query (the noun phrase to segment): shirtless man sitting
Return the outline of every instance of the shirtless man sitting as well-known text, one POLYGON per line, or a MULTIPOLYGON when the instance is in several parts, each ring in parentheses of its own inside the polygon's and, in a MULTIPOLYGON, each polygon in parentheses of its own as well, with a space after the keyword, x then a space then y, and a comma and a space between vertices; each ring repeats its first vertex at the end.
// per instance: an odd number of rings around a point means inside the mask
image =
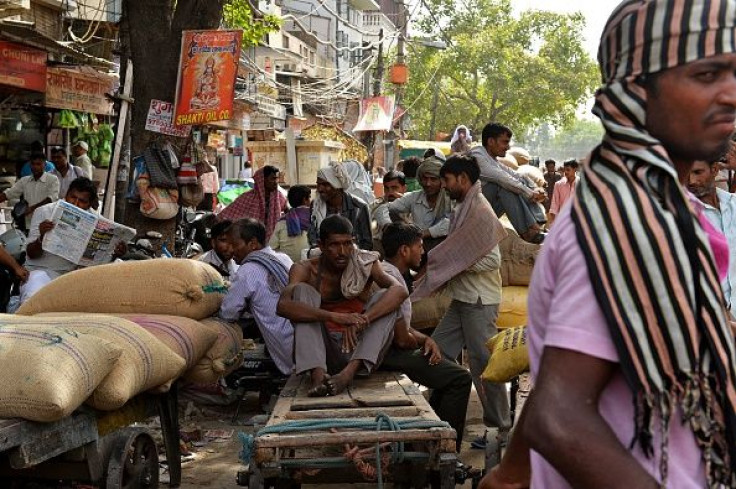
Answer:
POLYGON ((378 253, 359 250, 354 245, 352 223, 340 215, 333 215, 324 219, 320 225, 318 246, 321 251, 321 256, 296 264, 291 268, 288 286, 284 289, 278 304, 277 313, 291 321, 295 331, 295 358, 297 374, 309 372, 311 376, 310 396, 338 395, 348 387, 359 370, 370 373, 378 367, 385 353, 391 345, 398 308, 408 296, 405 286, 387 274, 378 260, 378 253))

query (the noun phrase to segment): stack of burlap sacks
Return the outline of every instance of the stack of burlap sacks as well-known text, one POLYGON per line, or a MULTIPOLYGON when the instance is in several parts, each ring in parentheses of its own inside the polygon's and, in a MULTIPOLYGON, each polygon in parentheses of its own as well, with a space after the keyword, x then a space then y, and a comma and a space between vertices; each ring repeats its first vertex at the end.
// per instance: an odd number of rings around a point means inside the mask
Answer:
MULTIPOLYGON (((542 246, 529 243, 523 240, 506 219, 501 219, 508 234, 499 245, 502 258, 501 271, 503 289, 497 324, 498 328, 508 328, 525 325, 527 321, 527 291, 536 258, 542 246)), ((445 313, 451 301, 449 297, 440 293, 431 297, 412 303, 412 327, 416 329, 434 328, 438 325, 445 313)))
POLYGON ((220 274, 207 263, 174 258, 105 265, 79 270, 56 279, 23 304, 16 315, 0 315, 0 417, 19 417, 36 421, 54 421, 65 417, 84 403, 99 410, 114 410, 120 408, 131 398, 142 392, 164 393, 180 377, 193 383, 212 383, 238 367, 242 360, 242 332, 239 327, 211 317, 218 311, 226 289, 220 274))

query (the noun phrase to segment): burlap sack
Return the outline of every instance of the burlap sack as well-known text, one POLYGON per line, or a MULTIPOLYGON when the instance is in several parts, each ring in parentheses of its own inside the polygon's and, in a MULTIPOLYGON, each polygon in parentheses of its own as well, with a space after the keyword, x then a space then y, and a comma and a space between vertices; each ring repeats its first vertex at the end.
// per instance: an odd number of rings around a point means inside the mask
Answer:
POLYGON ((528 287, 514 286, 503 287, 502 292, 502 300, 499 309, 499 315, 497 321, 497 328, 509 328, 527 325, 527 301, 528 287))
POLYGON ((533 269, 537 256, 541 250, 541 246, 524 241, 506 220, 501 220, 508 234, 499 244, 502 260, 501 268, 502 282, 503 286, 524 286, 529 285, 533 269))
POLYGON ((162 314, 201 319, 211 316, 218 310, 226 289, 221 275, 208 264, 194 260, 180 259, 156 259, 109 264, 80 269, 61 276, 45 286, 23 304, 16 313, 23 315, 30 315, 48 312, 75 312, 129 314, 162 314))
POLYGON ((529 370, 529 359, 526 326, 505 329, 487 341, 486 346, 491 354, 489 361, 482 375, 483 380, 499 383, 509 382, 514 378, 529 370))
POLYGON ((237 369, 243 362, 242 350, 243 334, 239 325, 231 323, 215 318, 209 318, 199 321, 202 325, 217 333, 217 339, 209 350, 194 367, 188 370, 183 376, 185 380, 195 383, 213 383, 237 369))
POLYGON ((437 294, 414 302, 412 302, 412 310, 411 327, 417 330, 432 328, 436 328, 443 317, 451 302, 451 297, 441 294, 437 294))
POLYGON ((164 390, 185 370, 185 361, 150 333, 133 322, 118 317, 96 314, 83 314, 67 315, 44 314, 27 318, 15 315, 0 315, 0 325, 18 323, 61 326, 70 331, 88 334, 104 341, 111 343, 121 350, 121 354, 115 366, 94 391, 87 401, 89 405, 101 410, 112 410, 120 408, 130 399, 139 393, 153 389, 164 390))
POLYGON ((183 317, 163 315, 126 314, 117 316, 133 322, 148 331, 186 361, 186 370, 195 365, 208 351, 217 339, 219 334, 209 328, 204 326, 198 321, 183 317))
POLYGON ((14 324, 12 316, 8 316, 0 329, 0 418, 19 417, 34 421, 47 422, 55 421, 69 415, 82 404, 115 366, 121 350, 114 345, 95 336, 72 331, 64 327, 61 321, 50 323, 46 321, 36 324, 24 321, 14 324))

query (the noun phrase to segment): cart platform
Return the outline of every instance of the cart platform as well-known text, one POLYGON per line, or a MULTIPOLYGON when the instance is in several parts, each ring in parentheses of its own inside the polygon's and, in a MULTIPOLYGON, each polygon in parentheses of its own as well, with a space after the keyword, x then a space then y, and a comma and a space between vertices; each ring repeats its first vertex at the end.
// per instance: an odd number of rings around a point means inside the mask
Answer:
POLYGON ((375 372, 370 377, 357 380, 341 395, 315 398, 307 397, 310 381, 309 376, 292 376, 283 389, 266 426, 257 433, 252 443, 253 458, 248 471, 239 474, 239 482, 252 488, 271 487, 297 487, 302 483, 324 483, 337 484, 367 482, 393 482, 395 487, 454 487, 456 432, 438 418, 416 385, 402 374, 391 372, 375 372), (381 448, 380 470, 376 463, 376 446, 381 448))

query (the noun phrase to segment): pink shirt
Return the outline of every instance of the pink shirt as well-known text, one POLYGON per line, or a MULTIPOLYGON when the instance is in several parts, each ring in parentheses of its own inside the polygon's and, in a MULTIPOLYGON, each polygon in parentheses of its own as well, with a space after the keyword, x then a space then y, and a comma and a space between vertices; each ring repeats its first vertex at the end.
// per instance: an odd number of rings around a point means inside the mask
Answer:
POLYGON ((560 181, 556 182, 554 188, 549 212, 556 215, 559 214, 562 207, 567 202, 574 191, 578 181, 577 176, 572 184, 568 183, 567 177, 563 177, 560 181))
MULTIPOLYGON (((555 222, 555 226, 546 240, 535 266, 528 297, 529 349, 532 375, 536 377, 544 347, 556 347, 574 351, 612 362, 618 363, 618 355, 607 324, 593 291, 584 256, 578 243, 570 213, 571 207, 565 206, 555 222)), ((705 468, 700 450, 691 430, 683 424, 679 409, 673 414, 669 427, 669 464, 668 489, 701 489, 706 486, 705 468)), ((634 409, 632 393, 619 370, 600 394, 599 412, 625 447, 629 447, 634 435, 634 409)), ((532 489, 566 489, 571 487, 537 452, 532 452, 532 489)), ((647 471, 659 481, 659 466, 661 455, 661 433, 659 421, 654 419, 654 457, 646 458, 638 444, 631 450, 632 454, 647 471)), ((728 248, 724 237, 713 228, 701 212, 700 220, 710 238, 719 271, 726 274, 728 267, 728 248)))

